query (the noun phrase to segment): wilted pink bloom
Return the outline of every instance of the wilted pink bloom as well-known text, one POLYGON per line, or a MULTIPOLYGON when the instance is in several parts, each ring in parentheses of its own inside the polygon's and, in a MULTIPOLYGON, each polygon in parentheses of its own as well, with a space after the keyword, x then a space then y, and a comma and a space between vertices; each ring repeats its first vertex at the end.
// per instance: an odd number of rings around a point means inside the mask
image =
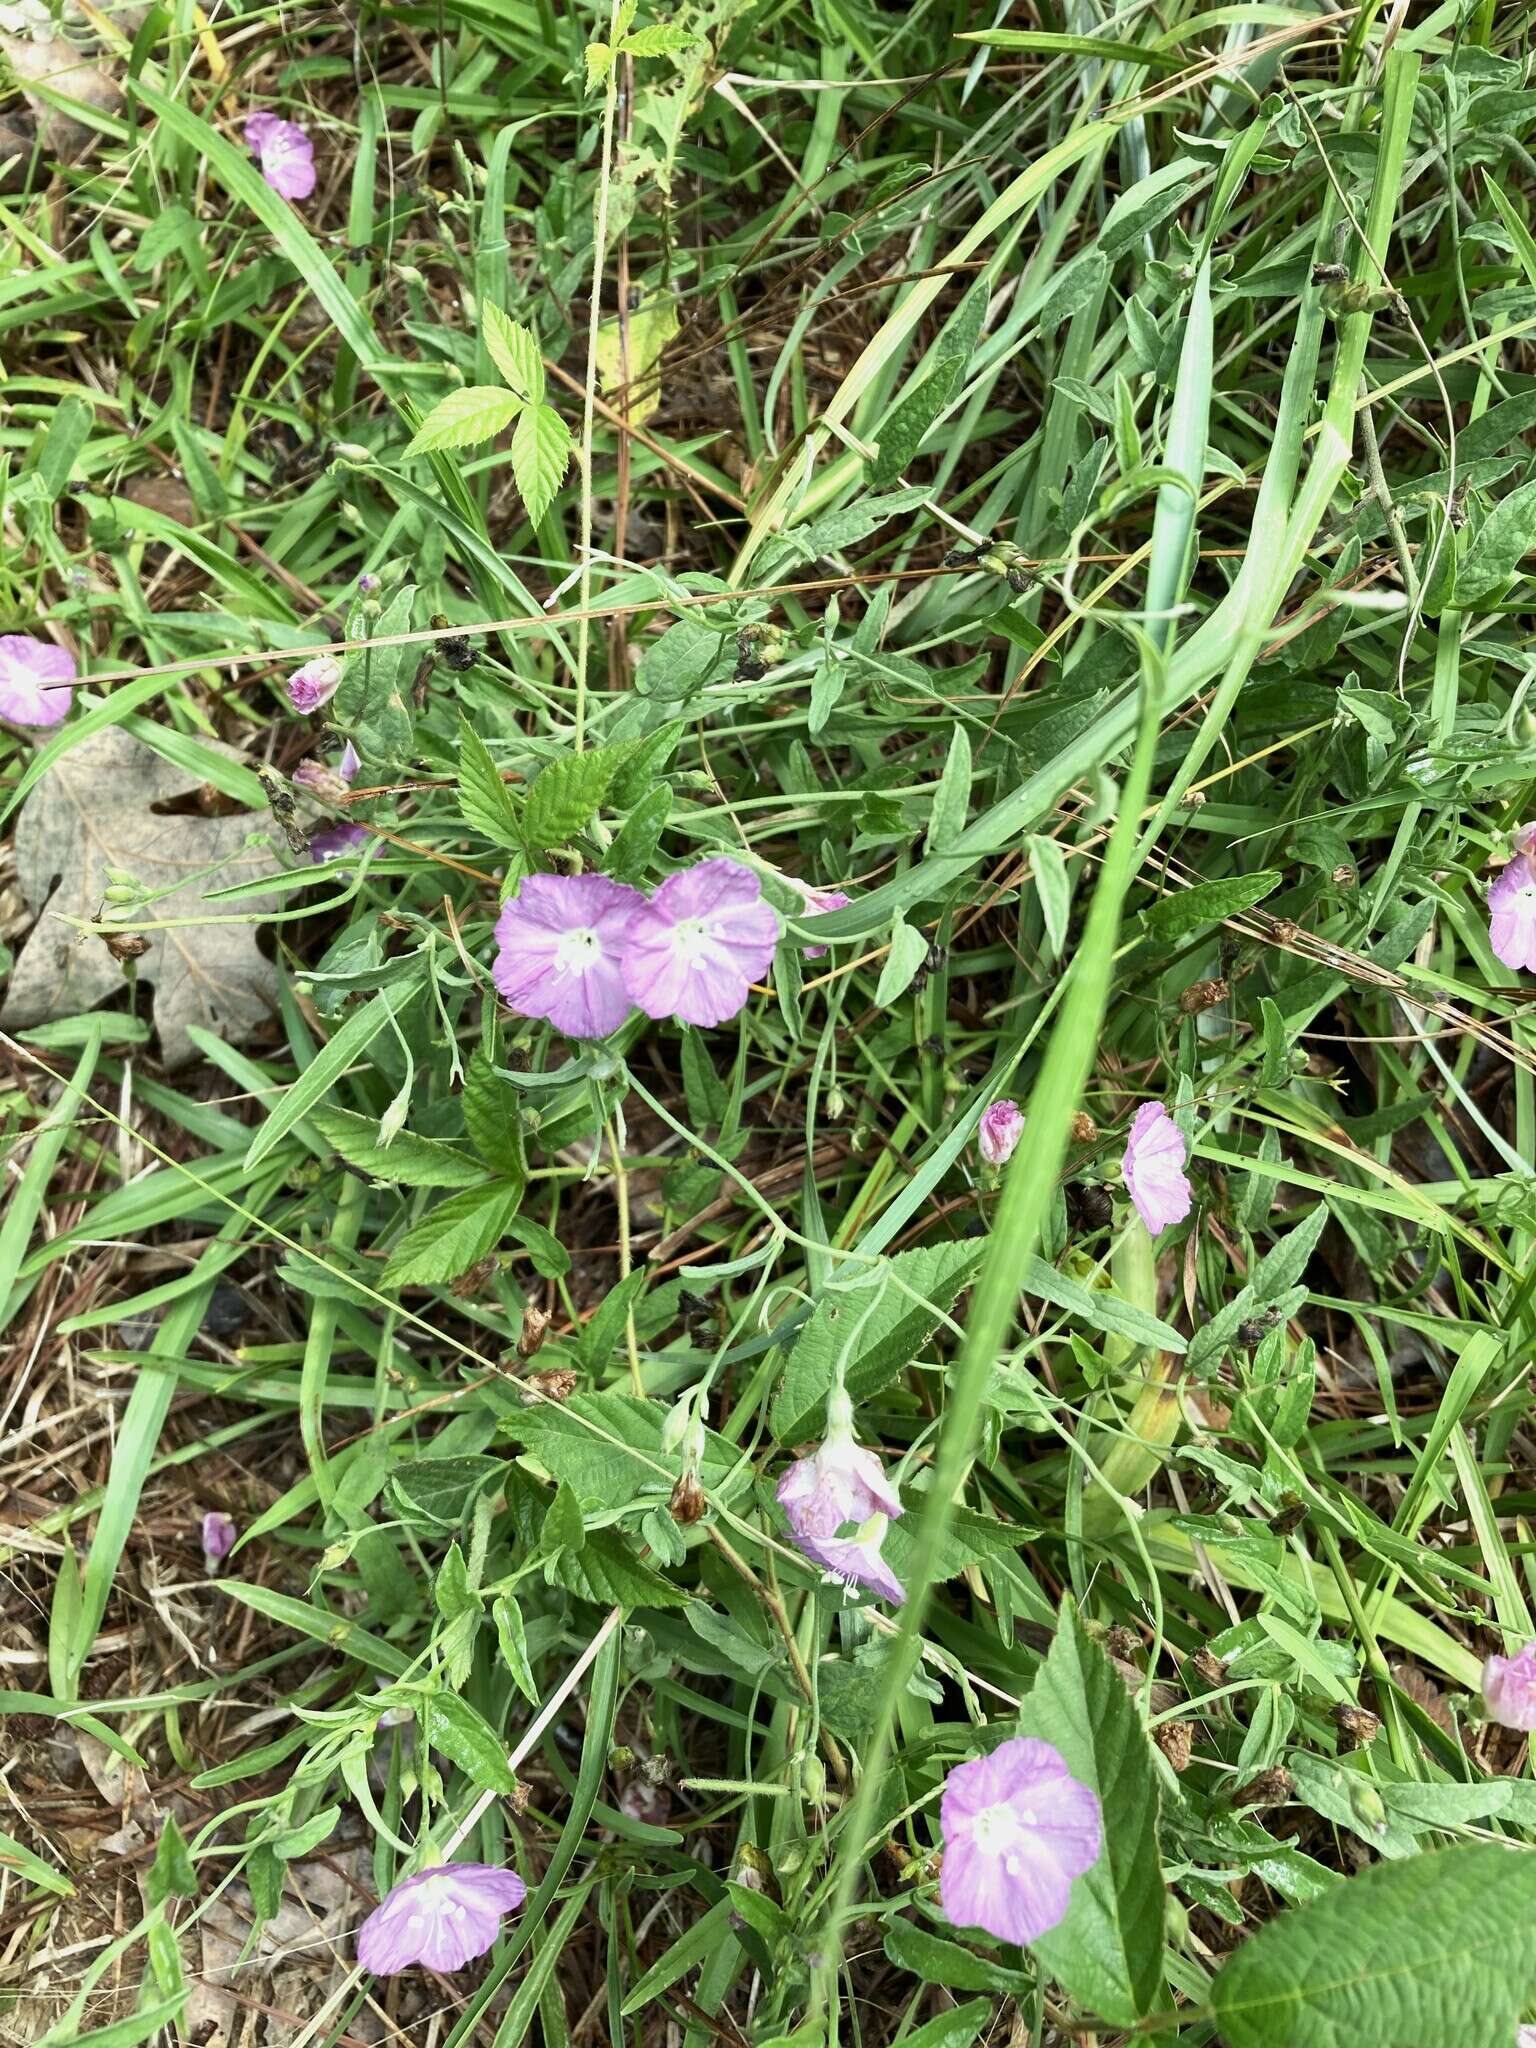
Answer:
POLYGON ((680 1021, 704 1028, 735 1016, 745 1003, 751 982, 769 971, 779 934, 778 916, 762 898, 757 876, 730 858, 716 857, 669 877, 636 914, 623 950, 623 980, 630 999, 650 1017, 674 1016, 680 1021))
POLYGON ((1484 1665, 1482 1684, 1485 1707, 1490 1718, 1506 1728, 1528 1733, 1536 1730, 1536 1642, 1532 1642, 1512 1658, 1490 1655, 1484 1665))
POLYGON ((201 1526, 201 1539, 206 1568, 212 1575, 233 1547, 237 1536, 237 1527, 231 1516, 219 1511, 208 1511, 203 1516, 201 1526))
POLYGON ((305 199, 312 195, 316 182, 312 143, 302 128, 269 112, 259 112, 246 119, 245 138, 249 147, 256 153, 264 181, 282 197, 291 200, 305 199))
POLYGON ((1516 852, 1491 883, 1487 897, 1490 916, 1490 941, 1494 954, 1504 965, 1516 970, 1536 968, 1536 826, 1525 826, 1516 833, 1516 852))
POLYGON ((22 634, 0 635, 0 718, 20 726, 44 728, 59 724, 69 713, 78 668, 72 656, 62 647, 22 634))
POLYGON ((978 1133, 978 1146, 983 1159, 991 1166, 1000 1167, 1010 1159, 1024 1132, 1025 1120, 1016 1101, 1003 1097, 990 1105, 981 1118, 978 1133))
POLYGON ((940 1894, 943 1911, 958 1928, 978 1927, 1004 1940, 1026 1945, 1058 1924, 1067 1914, 1072 1880, 1097 1863, 1103 1843, 1101 1807, 1096 1794, 1071 1776, 1065 1760, 1052 1745, 1032 1737, 1004 1741, 990 1754, 953 1768, 944 1785, 940 1816, 943 1841, 940 1894))
POLYGON ((311 714, 323 706, 335 694, 344 676, 343 664, 332 655, 321 655, 304 664, 287 681, 286 690, 293 709, 302 714, 311 714))
POLYGON ((1536 2048, 1536 2026, 1528 2025, 1522 2025, 1517 2028, 1516 2048, 1536 2048))
MULTIPOLYGON (((846 892, 839 890, 818 890, 791 878, 792 882, 805 896, 807 914, 813 917, 834 911, 848 905, 853 900, 846 892)), ((814 945, 803 948, 805 958, 812 959, 824 957, 828 950, 825 945, 814 945)))
POLYGON ((294 784, 324 801, 337 802, 344 798, 360 767, 360 760, 350 740, 346 744, 339 761, 334 769, 320 759, 311 757, 300 762, 291 775, 294 784))
POLYGON ((878 1455, 856 1443, 852 1426, 852 1408, 846 1393, 837 1388, 829 1399, 827 1439, 813 1453, 796 1461, 781 1478, 776 1493, 798 1547, 813 1562, 851 1586, 859 1585, 897 1605, 905 1600, 904 1588, 886 1563, 880 1550, 888 1520, 902 1516, 901 1498, 886 1477, 878 1455))
POLYGON ((496 986, 511 1008, 524 1016, 547 1019, 569 1038, 605 1037, 623 1022, 631 1008, 620 959, 646 902, 637 890, 595 873, 574 876, 540 874, 526 877, 516 898, 504 905, 495 929, 498 952, 492 971, 496 986))
POLYGON ((309 852, 313 863, 320 864, 354 853, 366 845, 370 836, 366 827, 354 822, 343 822, 323 827, 310 835, 309 852))
POLYGON ((466 1863, 432 1867, 395 1885, 358 1931, 358 1963, 375 1975, 394 1975, 419 1962, 435 1972, 450 1974, 490 1949, 498 1937, 503 1916, 523 1905, 527 1890, 516 1872, 484 1864, 466 1863))
POLYGON ((357 579, 357 589, 361 595, 373 595, 380 587, 380 579, 376 574, 369 572, 362 572, 357 579))
POLYGON ((1149 1233, 1154 1236, 1187 1216, 1193 1203, 1192 1188, 1184 1170, 1188 1154, 1182 1133, 1161 1103, 1142 1104, 1133 1120, 1121 1168, 1134 1204, 1149 1233))

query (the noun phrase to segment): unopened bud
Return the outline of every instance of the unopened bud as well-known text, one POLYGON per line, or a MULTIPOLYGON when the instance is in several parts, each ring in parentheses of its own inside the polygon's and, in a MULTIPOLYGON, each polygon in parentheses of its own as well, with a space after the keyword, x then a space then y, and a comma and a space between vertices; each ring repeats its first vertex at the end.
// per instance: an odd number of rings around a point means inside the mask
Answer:
POLYGON ((1355 885, 1357 877, 1356 869, 1351 864, 1341 864, 1332 871, 1332 879, 1335 885, 1340 888, 1351 888, 1355 885))
POLYGON ((542 1346, 551 1323, 549 1313, 531 1303, 524 1311, 517 1347, 517 1356, 524 1361, 532 1358, 542 1346))
POLYGON ((309 757, 299 763, 292 773, 292 783, 324 802, 338 805, 347 799, 350 785, 324 762, 309 757))
POLYGON ((1388 1816, 1385 1804, 1376 1788, 1368 1783, 1363 1782, 1351 1792, 1351 1807, 1358 1821, 1371 1832, 1378 1835, 1385 1834, 1388 1826, 1388 1816))
POLYGON ((495 1254, 490 1254, 477 1261, 466 1271, 451 1282, 451 1292, 460 1300, 471 1300, 498 1269, 499 1261, 495 1254))

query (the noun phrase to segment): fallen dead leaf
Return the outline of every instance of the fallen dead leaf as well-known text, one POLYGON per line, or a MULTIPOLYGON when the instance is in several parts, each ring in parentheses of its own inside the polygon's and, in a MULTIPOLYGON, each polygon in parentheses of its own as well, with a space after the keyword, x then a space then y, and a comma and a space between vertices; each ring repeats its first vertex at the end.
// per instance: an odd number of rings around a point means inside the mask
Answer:
POLYGON ((37 139, 45 152, 67 159, 77 158, 99 139, 97 130, 54 103, 58 100, 69 100, 110 116, 120 112, 126 98, 120 84, 99 63, 66 38, 53 34, 46 12, 24 5, 0 7, 0 50, 17 79, 37 122, 37 139))
POLYGON ((36 923, 15 965, 0 1024, 18 1030, 91 1009, 122 989, 124 973, 100 937, 73 929, 62 918, 96 919, 102 910, 108 867, 125 870, 144 888, 160 892, 147 914, 149 921, 227 917, 237 912, 249 922, 197 922, 147 933, 149 948, 136 964, 138 977, 155 985, 153 1014, 166 1067, 184 1065, 198 1055, 188 1027, 202 1025, 229 1043, 244 1043, 276 1012, 276 972, 255 944, 259 900, 208 908, 207 893, 280 871, 262 813, 217 817, 159 813, 155 808, 192 794, 200 783, 118 728, 108 728, 77 744, 44 776, 23 806, 15 834, 18 878, 36 923))

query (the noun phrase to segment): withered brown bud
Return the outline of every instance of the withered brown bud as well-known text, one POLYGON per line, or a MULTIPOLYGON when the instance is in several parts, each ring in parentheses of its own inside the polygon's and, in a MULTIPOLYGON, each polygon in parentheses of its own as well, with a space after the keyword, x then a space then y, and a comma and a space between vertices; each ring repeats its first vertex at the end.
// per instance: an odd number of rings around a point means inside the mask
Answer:
POLYGON ((1140 1657, 1142 1650, 1142 1639, 1136 1631, 1122 1624, 1114 1624, 1106 1631, 1105 1646, 1110 1655, 1134 1664, 1140 1657))
POLYGON ((1204 807, 1207 802, 1207 797, 1204 791, 1197 790, 1188 792, 1183 800, 1183 808, 1190 810, 1197 810, 1204 807))
POLYGON ((1152 1731, 1154 1740, 1175 1773, 1183 1773, 1190 1763, 1193 1748, 1194 1724, 1186 1720, 1159 1723, 1152 1731))
POLYGON ((521 1382, 521 1401, 524 1406, 535 1406, 541 1398, 559 1403, 565 1402, 576 1387, 578 1374, 568 1367, 527 1374, 521 1382))
POLYGON ((547 1312, 531 1304, 524 1311, 516 1349, 519 1358, 526 1361, 534 1356, 542 1346, 551 1323, 551 1317, 547 1312))
POLYGON ((672 1802, 670 1793, 665 1785, 651 1782, 643 1774, 632 1779, 624 1788, 618 1801, 620 1810, 630 1818, 654 1826, 664 1826, 671 1816, 672 1802))
POLYGON ((321 760, 307 757, 293 770, 292 783, 322 801, 335 805, 345 804, 350 794, 350 784, 321 760))
POLYGON ((1178 999, 1178 1008, 1184 1015, 1194 1015, 1209 1009, 1226 1000, 1230 987, 1225 979, 1213 978, 1192 983, 1183 990, 1178 999))
POLYGON ((883 1845, 883 1853, 889 1865, 897 1876, 905 1875, 913 1860, 905 1845, 891 1837, 883 1845))
POLYGON ((686 1526, 698 1522, 707 1511, 707 1499, 695 1475, 686 1471, 676 1483, 669 1502, 669 1511, 675 1521, 686 1526))
POLYGON ((1202 1647, 1189 1660, 1194 1672, 1206 1686, 1214 1688, 1224 1683, 1227 1672, 1227 1665, 1207 1647, 1202 1647))
POLYGON ((1338 1703, 1331 1709, 1331 1717, 1340 1732, 1345 1748, 1354 1749, 1369 1745, 1380 1732, 1382 1724, 1379 1717, 1365 1708, 1347 1703, 1338 1703))
POLYGON ((144 956, 149 951, 151 940, 144 934, 125 930, 105 932, 101 934, 104 943, 111 956, 121 964, 127 964, 144 956))
POLYGON ((1295 1781, 1291 1773, 1282 1766, 1274 1766, 1257 1774, 1233 1794, 1231 1803, 1235 1807, 1273 1806, 1287 1803, 1295 1794, 1295 1781))
POLYGON ((753 1843, 748 1842, 741 1845, 733 1880, 745 1888, 772 1898, 777 1903, 782 1903, 782 1890, 772 1863, 766 1854, 753 1843))
POLYGON ((499 1261, 493 1253, 479 1260, 451 1282, 450 1289, 456 1298, 467 1301, 475 1296, 498 1268, 499 1261))
POLYGON ((1076 1111, 1071 1119, 1070 1132, 1072 1142, 1079 1144, 1089 1144, 1095 1141, 1100 1133, 1094 1121, 1085 1111, 1076 1111))
POLYGON ((520 1816, 526 1808, 530 1797, 531 1786, 519 1778, 514 1785, 514 1789, 509 1801, 513 1814, 520 1816))
POLYGON ((1349 864, 1341 864, 1332 871, 1332 879, 1336 886, 1343 888, 1354 887, 1357 877, 1355 868, 1349 864))

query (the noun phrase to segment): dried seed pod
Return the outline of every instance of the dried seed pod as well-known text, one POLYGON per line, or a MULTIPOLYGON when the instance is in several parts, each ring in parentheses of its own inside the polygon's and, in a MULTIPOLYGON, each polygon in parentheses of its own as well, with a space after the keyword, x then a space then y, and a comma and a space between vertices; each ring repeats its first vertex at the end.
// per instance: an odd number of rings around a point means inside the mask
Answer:
POLYGON ((258 764, 256 771, 275 821, 284 834, 290 849, 298 857, 309 858, 309 844, 307 834, 298 826, 295 801, 290 790, 276 774, 264 764, 258 764))
POLYGON ((147 935, 127 930, 114 930, 101 933, 102 940, 112 957, 125 966, 142 957, 148 952, 151 942, 147 935))
POLYGON ((521 1403, 526 1406, 536 1405, 541 1398, 558 1403, 566 1401, 577 1385, 578 1374, 566 1367, 527 1374, 521 1382, 521 1403))
MULTIPOLYGON (((476 665, 477 655, 468 635, 454 633, 436 643, 438 653, 445 666, 455 673, 465 673, 476 665)), ((439 632, 450 627, 451 622, 444 614, 438 613, 431 616, 431 626, 439 632)))
POLYGON ((1174 1772, 1182 1774, 1187 1768, 1192 1756, 1194 1732, 1194 1723, 1187 1721, 1160 1722, 1152 1731, 1154 1741, 1174 1772))
POLYGON ((1368 1746, 1380 1732, 1382 1723, 1379 1717, 1365 1708, 1342 1701, 1332 1708, 1331 1717, 1339 1731, 1345 1748, 1354 1749, 1368 1746))
POLYGON ((669 1501, 669 1511, 675 1521, 685 1526, 698 1522, 707 1511, 708 1502, 696 1476, 690 1472, 685 1472, 676 1483, 669 1501))
POLYGON ((1232 1794, 1231 1804, 1235 1807, 1275 1806, 1287 1803, 1295 1794, 1295 1781, 1291 1773, 1282 1766, 1273 1766, 1258 1773, 1232 1794))
POLYGON ((499 1260, 495 1254, 488 1254, 480 1259, 450 1283, 450 1290, 457 1299, 464 1300, 472 1299, 499 1268, 499 1260))
POLYGON ((1108 1192, 1101 1184, 1088 1182, 1068 1182, 1064 1191, 1068 1218, 1075 1228, 1083 1230, 1096 1230, 1108 1226, 1113 1217, 1113 1202, 1108 1192))
POLYGON ((1099 1135, 1098 1128, 1091 1116, 1083 1111, 1078 1111, 1073 1114, 1070 1126, 1070 1135, 1073 1142, 1080 1145, 1093 1143, 1099 1135))
POLYGON ((542 1346, 550 1326, 551 1318, 547 1312, 531 1304, 524 1311, 516 1349, 518 1358, 525 1361, 532 1358, 542 1346))
POLYGON ((1225 979, 1213 978, 1197 981, 1187 986, 1180 994, 1177 1007, 1184 1015, 1194 1015, 1209 1009, 1226 1000, 1229 993, 1229 985, 1225 979))
POLYGON ((1216 1688, 1224 1683, 1227 1673, 1227 1665, 1208 1648, 1203 1647, 1193 1654, 1189 1661, 1196 1676, 1209 1688, 1216 1688))

